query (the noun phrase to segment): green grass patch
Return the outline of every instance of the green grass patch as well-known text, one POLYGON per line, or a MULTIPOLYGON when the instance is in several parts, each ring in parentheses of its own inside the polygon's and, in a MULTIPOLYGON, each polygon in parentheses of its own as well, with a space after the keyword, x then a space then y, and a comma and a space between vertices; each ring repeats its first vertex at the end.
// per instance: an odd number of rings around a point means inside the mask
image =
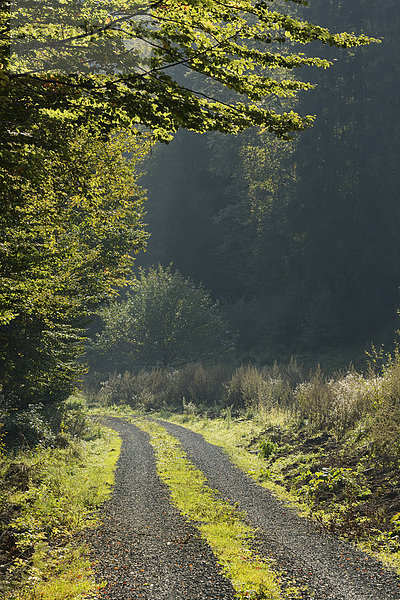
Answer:
POLYGON ((157 424, 141 420, 135 420, 135 425, 149 433, 151 443, 155 450, 159 476, 169 487, 172 500, 182 514, 194 523, 217 557, 224 573, 231 581, 240 599, 262 599, 277 600, 283 596, 277 576, 267 561, 254 554, 250 545, 256 531, 244 523, 243 515, 238 509, 222 499, 217 491, 207 486, 204 474, 190 463, 177 440, 166 432, 164 428, 157 424))
POLYGON ((300 438, 295 427, 290 430, 290 423, 259 420, 231 419, 206 419, 198 417, 189 420, 184 414, 167 419, 202 435, 207 441, 222 448, 230 457, 233 463, 245 472, 259 484, 287 502, 302 515, 310 517, 324 529, 346 539, 380 560, 400 573, 400 533, 398 505, 391 497, 398 488, 398 467, 393 473, 388 464, 380 467, 375 462, 374 456, 364 456, 365 448, 350 439, 348 443, 335 443, 335 437, 316 435, 305 430, 300 438), (268 436, 275 425, 280 426, 280 435, 284 440, 291 439, 290 444, 270 440, 268 436))
MULTIPOLYGON (((400 492, 398 462, 385 460, 376 453, 361 423, 339 440, 335 432, 325 429, 317 431, 306 423, 297 421, 286 411, 276 408, 269 411, 257 412, 248 417, 233 418, 230 411, 226 410, 223 417, 213 419, 196 415, 195 411, 181 415, 168 416, 157 412, 151 415, 184 426, 200 434, 209 442, 222 448, 229 456, 234 464, 249 475, 257 483, 288 503, 302 516, 310 517, 324 529, 349 541, 380 560, 400 573, 400 527, 399 508, 400 492)), ((128 407, 122 407, 121 416, 134 416, 136 412, 128 407)))
MULTIPOLYGON (((199 433, 209 442, 222 448, 228 455, 234 464, 247 474, 258 484, 271 491, 282 499, 290 503, 292 507, 302 514, 308 515, 310 511, 307 506, 299 501, 298 497, 279 484, 279 463, 275 464, 277 470, 273 473, 263 457, 262 445, 257 452, 251 453, 248 449, 254 439, 259 438, 266 426, 265 420, 247 419, 228 419, 224 418, 210 419, 197 417, 189 422, 182 415, 177 415, 167 420, 174 423, 179 424, 195 432, 199 433)), ((282 425, 286 417, 277 410, 271 416, 271 424, 282 425)))
POLYGON ((94 575, 84 547, 77 544, 73 536, 85 528, 94 526, 97 521, 95 509, 107 498, 114 480, 114 471, 120 450, 121 442, 119 437, 113 430, 98 428, 96 437, 90 440, 74 440, 65 448, 38 448, 21 451, 12 457, 2 454, 0 458, 0 506, 2 547, 0 549, 2 561, 7 563, 7 569, 0 585, 0 593, 5 600, 77 600, 96 589, 94 575))

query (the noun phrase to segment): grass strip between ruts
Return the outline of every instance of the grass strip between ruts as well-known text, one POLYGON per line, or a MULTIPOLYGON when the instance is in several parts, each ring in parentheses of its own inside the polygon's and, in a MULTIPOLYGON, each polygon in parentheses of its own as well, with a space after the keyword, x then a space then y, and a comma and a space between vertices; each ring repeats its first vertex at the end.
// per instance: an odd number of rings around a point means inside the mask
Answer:
MULTIPOLYGON (((179 425, 201 435, 208 442, 221 448, 229 457, 233 464, 249 475, 258 485, 267 489, 279 498, 285 501, 302 516, 309 517, 312 512, 311 507, 298 497, 295 492, 286 490, 283 486, 273 480, 274 474, 267 468, 265 460, 257 454, 250 453, 246 448, 251 439, 264 431, 266 424, 249 420, 228 420, 224 418, 211 419, 196 417, 188 420, 186 416, 175 415, 166 421, 179 425)), ((390 568, 394 568, 400 575, 400 555, 384 549, 377 551, 371 548, 371 542, 353 539, 352 541, 356 547, 381 561, 390 568)), ((283 413, 278 424, 284 424, 283 413)), ((378 538, 380 534, 376 529, 375 533, 378 538)))
POLYGON ((206 485, 206 479, 202 472, 193 466, 187 458, 178 441, 161 426, 152 422, 135 419, 134 423, 141 429, 149 433, 151 443, 155 451, 159 477, 169 486, 172 500, 182 514, 194 523, 212 549, 222 567, 224 573, 231 582, 240 599, 260 599, 278 600, 282 595, 277 575, 265 560, 256 555, 250 547, 255 531, 244 522, 243 516, 236 507, 221 498, 217 491, 206 485))
POLYGON ((250 420, 246 421, 229 421, 223 418, 211 419, 204 419, 197 417, 189 422, 180 416, 175 416, 166 421, 180 425, 200 435, 210 443, 221 448, 229 456, 232 463, 253 479, 255 483, 267 489, 286 502, 301 515, 309 516, 310 508, 293 494, 277 483, 271 478, 266 476, 267 469, 265 460, 258 455, 249 452, 246 447, 251 438, 261 433, 265 427, 265 423, 255 423, 250 420))

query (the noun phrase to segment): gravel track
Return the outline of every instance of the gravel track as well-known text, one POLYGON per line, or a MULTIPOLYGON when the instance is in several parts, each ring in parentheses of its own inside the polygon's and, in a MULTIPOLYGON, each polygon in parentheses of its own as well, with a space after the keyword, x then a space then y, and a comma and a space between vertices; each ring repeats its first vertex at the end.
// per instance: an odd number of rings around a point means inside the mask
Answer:
POLYGON ((350 544, 320 530, 307 520, 298 516, 294 511, 235 467, 222 449, 206 442, 202 436, 178 425, 159 421, 171 435, 179 439, 191 462, 204 473, 210 486, 220 491, 225 499, 238 503, 240 509, 246 512, 249 524, 258 529, 256 548, 259 553, 273 560, 301 585, 306 584, 309 590, 303 594, 303 598, 312 598, 316 600, 400 600, 400 579, 392 572, 384 568, 380 562, 357 550, 350 544))
POLYGON ((106 586, 98 592, 97 599, 122 600, 234 600, 234 591, 230 582, 219 573, 219 566, 209 546, 200 538, 197 530, 187 522, 171 503, 168 489, 157 476, 154 454, 148 435, 133 425, 116 418, 102 418, 101 422, 118 432, 122 438, 122 448, 116 471, 115 484, 111 498, 105 503, 101 513, 102 523, 98 529, 86 531, 85 540, 91 549, 91 557, 98 580, 107 582, 106 586))

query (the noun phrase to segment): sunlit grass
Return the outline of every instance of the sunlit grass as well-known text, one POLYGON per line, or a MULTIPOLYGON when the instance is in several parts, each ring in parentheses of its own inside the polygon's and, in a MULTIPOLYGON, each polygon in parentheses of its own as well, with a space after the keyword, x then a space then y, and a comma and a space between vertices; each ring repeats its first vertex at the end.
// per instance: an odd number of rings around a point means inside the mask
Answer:
POLYGON ((97 521, 95 509, 108 497, 114 480, 114 472, 122 441, 114 431, 102 428, 102 435, 90 441, 74 441, 66 448, 38 448, 21 452, 12 459, 2 455, 0 467, 0 477, 2 484, 1 503, 4 511, 9 505, 18 507, 14 515, 4 527, 14 541, 12 565, 0 587, 4 600, 77 600, 97 588, 93 572, 84 546, 76 544, 73 536, 84 529, 95 525, 97 521), (16 464, 28 479, 21 489, 19 476, 10 479, 9 472, 16 464))
MULTIPOLYGON (((306 504, 306 499, 299 497, 299 490, 293 489, 289 491, 279 483, 282 478, 282 470, 289 471, 294 479, 303 471, 307 471, 314 462, 318 460, 318 456, 314 451, 307 454, 296 451, 295 446, 287 456, 280 457, 268 464, 259 454, 250 453, 246 448, 251 440, 258 437, 262 432, 266 425, 279 425, 283 428, 289 423, 284 413, 278 412, 265 421, 264 419, 209 419, 198 417, 188 420, 186 416, 178 415, 171 417, 168 421, 179 424, 195 432, 199 433, 209 442, 222 448, 228 455, 234 464, 246 473, 261 486, 269 490, 285 501, 302 516, 313 517, 317 515, 311 504, 306 504)), ((380 560, 386 565, 395 569, 400 575, 400 554, 391 550, 385 550, 384 546, 377 551, 376 542, 382 535, 377 530, 370 540, 352 540, 357 547, 380 560)), ((330 515, 329 511, 319 509, 318 514, 320 522, 328 520, 330 515)))
POLYGON ((243 516, 236 507, 223 500, 216 491, 207 486, 205 476, 189 462, 178 441, 167 433, 164 428, 157 424, 141 420, 135 420, 135 424, 148 433, 156 454, 158 472, 161 478, 169 487, 172 500, 182 514, 195 523, 197 527, 216 555, 225 575, 229 578, 238 594, 238 598, 244 599, 253 598, 276 600, 282 597, 277 575, 266 561, 255 554, 250 547, 255 531, 245 523, 243 516))
POLYGON ((290 417, 283 411, 276 410, 271 412, 271 417, 267 422, 264 418, 240 419, 228 419, 224 418, 210 419, 197 417, 189 422, 182 415, 177 415, 167 420, 171 422, 182 425, 187 428, 202 435, 210 443, 220 447, 225 451, 236 466, 246 473, 259 485, 271 491, 284 500, 290 503, 292 507, 303 514, 309 514, 309 508, 298 501, 297 497, 271 478, 269 470, 264 459, 257 454, 248 452, 247 447, 251 440, 258 437, 263 431, 267 424, 284 426, 290 417))

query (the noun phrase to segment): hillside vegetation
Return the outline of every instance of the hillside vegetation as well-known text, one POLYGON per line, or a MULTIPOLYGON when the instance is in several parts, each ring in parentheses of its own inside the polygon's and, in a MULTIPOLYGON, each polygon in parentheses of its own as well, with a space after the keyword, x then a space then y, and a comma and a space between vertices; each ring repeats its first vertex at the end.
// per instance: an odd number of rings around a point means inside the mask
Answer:
POLYGON ((331 372, 352 360, 359 367, 364 346, 391 340, 398 304, 400 229, 397 106, 399 1, 349 0, 341 11, 335 1, 276 0, 272 2, 196 0, 134 3, 117 0, 112 12, 103 3, 64 1, 53 6, 0 3, 0 340, 0 575, 0 592, 8 600, 66 600, 95 589, 91 568, 74 535, 92 523, 92 510, 106 497, 118 451, 118 440, 88 425, 86 409, 117 414, 126 411, 175 418, 221 444, 263 485, 275 485, 304 504, 322 527, 396 558, 400 547, 400 350, 387 357, 372 356, 370 371, 331 372))

